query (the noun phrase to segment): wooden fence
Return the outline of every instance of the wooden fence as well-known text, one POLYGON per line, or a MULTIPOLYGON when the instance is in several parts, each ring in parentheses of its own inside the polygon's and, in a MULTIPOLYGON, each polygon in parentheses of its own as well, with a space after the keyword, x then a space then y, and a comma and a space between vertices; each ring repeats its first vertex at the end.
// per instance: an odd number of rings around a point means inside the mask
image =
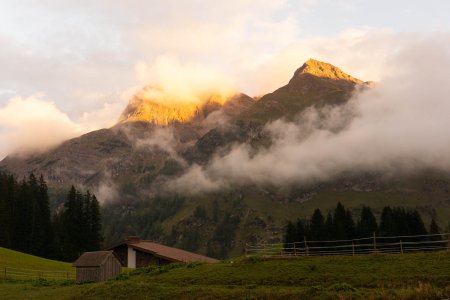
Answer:
POLYGON ((60 280, 75 280, 75 272, 67 271, 38 270, 27 269, 7 267, 0 267, 0 279, 37 279, 60 280))
POLYGON ((293 243, 281 244, 267 244, 247 245, 245 250, 247 255, 282 256, 297 256, 354 255, 359 255, 375 253, 399 253, 433 251, 450 250, 450 244, 449 233, 442 234, 403 236, 381 237, 374 235, 370 237, 347 240, 315 241, 309 241, 305 238, 301 241, 293 243))

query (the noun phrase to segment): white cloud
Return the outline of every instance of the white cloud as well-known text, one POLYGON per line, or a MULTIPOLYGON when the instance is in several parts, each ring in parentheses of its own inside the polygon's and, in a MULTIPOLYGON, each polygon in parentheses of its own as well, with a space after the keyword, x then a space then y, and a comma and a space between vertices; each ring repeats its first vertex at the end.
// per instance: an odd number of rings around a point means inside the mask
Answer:
POLYGON ((75 136, 81 133, 81 128, 76 124, 64 113, 59 110, 54 103, 44 100, 40 94, 26 98, 16 97, 10 99, 5 106, 0 107, 0 137, 0 157, 1 157, 11 152, 26 153, 30 151, 41 151, 56 145, 64 140, 75 136))

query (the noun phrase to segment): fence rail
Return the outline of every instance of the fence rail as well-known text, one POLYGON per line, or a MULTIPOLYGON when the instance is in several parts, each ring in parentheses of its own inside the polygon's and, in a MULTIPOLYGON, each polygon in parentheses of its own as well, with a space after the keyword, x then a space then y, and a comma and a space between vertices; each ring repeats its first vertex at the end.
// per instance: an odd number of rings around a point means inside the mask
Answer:
POLYGON ((4 267, 0 266, 0 279, 40 279, 63 280, 71 280, 75 279, 75 272, 65 271, 40 270, 24 269, 20 268, 4 267))
POLYGON ((379 237, 374 234, 372 237, 368 237, 349 240, 310 241, 305 240, 298 242, 291 243, 263 244, 259 244, 251 246, 247 245, 246 250, 246 255, 282 256, 286 257, 290 256, 349 255, 360 255, 376 253, 399 253, 414 252, 433 251, 450 250, 450 233, 443 233, 441 234, 419 235, 399 236, 379 237))

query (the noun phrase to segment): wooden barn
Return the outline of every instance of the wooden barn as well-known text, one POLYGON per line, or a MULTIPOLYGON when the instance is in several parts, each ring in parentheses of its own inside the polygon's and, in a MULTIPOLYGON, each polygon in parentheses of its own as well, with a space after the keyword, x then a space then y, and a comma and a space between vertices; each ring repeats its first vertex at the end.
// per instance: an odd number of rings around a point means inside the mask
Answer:
POLYGON ((81 255, 73 264, 74 267, 76 267, 76 282, 94 281, 96 282, 100 281, 104 281, 109 279, 115 277, 121 273, 121 269, 122 265, 119 259, 113 251, 96 251, 94 252, 86 252, 81 255))
POLYGON ((167 246, 147 240, 141 240, 137 237, 130 237, 115 245, 108 248, 108 250, 113 250, 125 267, 132 268, 136 268, 145 267, 151 265, 163 265, 175 262, 201 262, 214 263, 219 261, 213 258, 176 248, 167 246))

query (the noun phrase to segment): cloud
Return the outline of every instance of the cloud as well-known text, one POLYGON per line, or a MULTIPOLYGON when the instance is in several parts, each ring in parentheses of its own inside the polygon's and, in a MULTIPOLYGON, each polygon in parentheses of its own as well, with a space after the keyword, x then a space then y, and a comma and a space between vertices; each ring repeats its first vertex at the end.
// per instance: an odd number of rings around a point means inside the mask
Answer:
POLYGON ((16 97, 11 98, 5 106, 0 107, 0 145, 0 157, 11 152, 26 153, 30 151, 42 151, 54 146, 64 140, 75 136, 82 132, 80 127, 76 124, 64 113, 59 110, 54 103, 44 100, 40 94, 26 98, 16 97))
POLYGON ((267 125, 265 130, 271 134, 274 143, 267 149, 261 149, 256 152, 246 144, 236 145, 230 152, 223 156, 218 155, 205 167, 194 166, 185 174, 177 180, 171 183, 171 187, 187 191, 194 185, 196 191, 210 191, 243 184, 272 185, 281 186, 292 184, 305 185, 329 180, 348 172, 375 172, 387 175, 395 175, 423 170, 429 168, 447 171, 450 167, 450 141, 447 130, 450 126, 450 86, 447 81, 450 76, 450 46, 448 34, 437 34, 432 36, 417 36, 413 39, 403 39, 400 49, 387 55, 384 64, 395 64, 394 72, 384 75, 374 88, 357 94, 346 105, 339 107, 328 107, 319 110, 311 108, 300 115, 294 123, 279 120, 267 125))
POLYGON ((170 158, 184 165, 186 164, 183 158, 179 155, 177 147, 180 143, 175 137, 173 130, 169 127, 156 127, 152 131, 147 138, 135 138, 132 136, 128 136, 133 142, 135 147, 139 149, 151 149, 149 150, 157 149, 166 153, 170 156, 170 158))
POLYGON ((200 104, 208 99, 213 95, 217 96, 223 100, 232 95, 235 91, 233 84, 229 79, 215 71, 200 64, 192 63, 182 64, 178 58, 174 56, 165 55, 158 57, 154 63, 150 65, 141 62, 136 65, 136 70, 138 77, 143 84, 148 84, 151 88, 143 90, 139 94, 141 98, 147 99, 165 104, 200 104))

